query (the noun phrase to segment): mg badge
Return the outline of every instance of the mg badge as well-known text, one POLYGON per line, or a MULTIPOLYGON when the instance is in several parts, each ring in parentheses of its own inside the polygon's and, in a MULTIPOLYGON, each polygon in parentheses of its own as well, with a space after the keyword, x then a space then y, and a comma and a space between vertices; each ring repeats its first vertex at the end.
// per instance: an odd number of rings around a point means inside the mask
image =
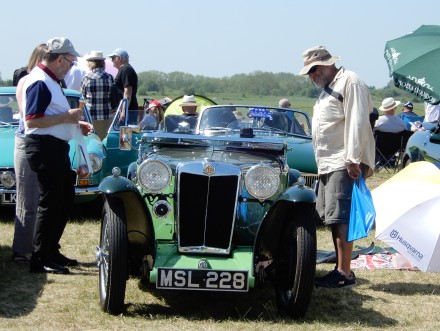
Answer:
POLYGON ((211 175, 215 174, 215 168, 212 164, 208 163, 207 162, 204 166, 203 171, 206 175, 211 175))
POLYGON ((203 259, 201 259, 198 263, 198 269, 206 269, 210 268, 210 266, 208 262, 209 261, 207 261, 203 259))

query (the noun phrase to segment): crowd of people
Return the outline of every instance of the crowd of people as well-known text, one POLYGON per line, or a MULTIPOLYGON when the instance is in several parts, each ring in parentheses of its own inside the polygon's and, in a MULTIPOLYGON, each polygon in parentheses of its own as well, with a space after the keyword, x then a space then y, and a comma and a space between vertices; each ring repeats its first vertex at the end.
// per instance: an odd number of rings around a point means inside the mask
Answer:
MULTIPOLYGON (((79 55, 69 38, 57 37, 38 45, 32 53, 24 70, 17 70, 14 79, 16 87, 16 97, 20 114, 19 127, 16 133, 14 155, 17 194, 14 233, 12 248, 12 261, 18 263, 28 263, 31 272, 64 274, 69 273, 69 267, 78 265, 78 260, 62 255, 60 242, 74 199, 74 174, 71 168, 68 141, 74 137, 76 131, 80 130, 82 135, 87 135, 94 131, 101 139, 105 137, 116 110, 112 105, 111 90, 116 87, 121 98, 128 99, 128 109, 137 111, 139 126, 143 128, 156 128, 164 118, 164 110, 162 104, 156 100, 151 101, 145 110, 138 107, 137 95, 138 77, 136 72, 129 62, 129 56, 126 50, 118 48, 107 56, 117 70, 115 78, 106 71, 106 58, 102 51, 91 51, 84 57, 87 62, 88 71, 80 69, 77 64, 79 55), (83 116, 83 108, 71 108, 61 88, 75 89, 80 92, 93 120, 93 128, 90 123, 80 120, 83 116)), ((181 106, 183 114, 192 117, 197 116, 197 104, 195 96, 184 96, 181 106)))
POLYGON ((12 247, 12 261, 19 263, 29 263, 30 272, 69 274, 68 266, 78 266, 78 260, 62 255, 60 242, 74 199, 74 175, 71 169, 68 141, 73 138, 77 129, 85 136, 95 130, 98 136, 104 138, 114 112, 110 103, 110 89, 114 83, 119 90, 122 97, 129 99, 131 109, 138 109, 136 94, 137 90, 137 74, 129 62, 129 57, 126 51, 119 48, 108 56, 118 72, 115 78, 105 71, 105 58, 101 51, 92 51, 86 56, 89 72, 85 73, 76 66, 79 55, 69 38, 57 37, 38 45, 32 53, 25 71, 21 70, 16 80, 16 97, 20 114, 19 128, 16 133, 14 155, 14 165, 16 173, 17 196, 14 235, 12 247), (94 127, 89 123, 81 120, 83 113, 83 108, 71 108, 60 86, 80 91, 94 121, 94 127))

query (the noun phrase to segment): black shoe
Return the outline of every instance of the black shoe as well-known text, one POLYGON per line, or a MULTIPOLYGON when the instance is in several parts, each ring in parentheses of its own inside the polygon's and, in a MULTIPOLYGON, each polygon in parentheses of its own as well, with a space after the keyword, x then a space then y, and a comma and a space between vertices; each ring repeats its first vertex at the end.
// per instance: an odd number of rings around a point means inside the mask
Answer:
POLYGON ((61 266, 78 266, 78 261, 75 259, 71 259, 65 256, 59 252, 58 252, 52 257, 52 261, 61 266))
POLYGON ((356 285, 356 278, 354 272, 350 271, 350 276, 351 277, 347 278, 344 273, 339 271, 336 269, 323 276, 315 279, 315 288, 350 288, 356 285))
POLYGON ((63 274, 67 274, 69 273, 69 269, 56 263, 52 261, 49 261, 44 263, 41 261, 35 260, 31 260, 30 263, 30 272, 33 273, 46 273, 63 274))

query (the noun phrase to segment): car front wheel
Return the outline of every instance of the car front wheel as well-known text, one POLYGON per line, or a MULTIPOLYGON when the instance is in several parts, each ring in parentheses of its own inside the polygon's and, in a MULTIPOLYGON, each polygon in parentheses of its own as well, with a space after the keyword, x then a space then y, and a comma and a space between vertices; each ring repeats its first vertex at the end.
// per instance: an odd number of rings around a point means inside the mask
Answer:
POLYGON ((115 201, 110 206, 106 200, 104 207, 103 219, 101 229, 100 245, 98 248, 97 257, 99 269, 99 281, 100 301, 101 309, 106 312, 113 314, 120 314, 123 310, 125 295, 127 272, 127 235, 124 209, 122 203, 115 201))
POLYGON ((313 218, 309 219, 300 216, 294 221, 289 223, 281 239, 280 254, 279 264, 276 270, 275 292, 277 305, 279 312, 286 314, 295 319, 303 317, 308 309, 314 285, 314 280, 316 265, 316 230, 313 218))

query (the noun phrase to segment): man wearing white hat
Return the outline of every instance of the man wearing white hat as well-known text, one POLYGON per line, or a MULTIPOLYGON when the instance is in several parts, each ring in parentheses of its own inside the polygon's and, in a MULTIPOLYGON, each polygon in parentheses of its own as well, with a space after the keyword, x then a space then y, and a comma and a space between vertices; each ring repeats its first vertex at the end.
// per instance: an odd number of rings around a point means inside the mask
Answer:
POLYGON ((303 54, 304 66, 300 73, 309 77, 313 84, 323 90, 314 106, 313 115, 312 134, 315 156, 318 168, 319 180, 316 207, 318 214, 331 229, 336 253, 336 268, 326 275, 315 279, 315 287, 334 288, 349 287, 356 284, 355 276, 350 267, 353 243, 347 240, 349 218, 351 206, 351 198, 354 181, 362 174, 365 178, 373 173, 375 161, 375 143, 369 119, 369 114, 373 108, 372 102, 368 87, 354 72, 349 71, 342 67, 336 68, 335 64, 340 58, 329 53, 323 45, 307 49, 303 54))
POLYGON ((379 117, 376 123, 375 130, 377 131, 395 133, 400 132, 406 130, 406 126, 403 120, 399 116, 395 116, 395 111, 398 105, 402 104, 400 101, 396 101, 391 97, 390 97, 383 100, 380 109, 383 113, 383 115, 379 117))
POLYGON ((196 99, 194 95, 184 95, 182 101, 182 103, 180 105, 184 114, 190 116, 198 116, 197 109, 198 105, 196 99))
POLYGON ((96 133, 101 140, 105 138, 109 127, 112 121, 111 114, 112 109, 110 101, 110 90, 113 83, 113 79, 111 75, 105 71, 105 58, 102 51, 91 51, 89 55, 86 56, 87 63, 90 70, 83 78, 80 91, 86 103, 91 115, 96 133))

